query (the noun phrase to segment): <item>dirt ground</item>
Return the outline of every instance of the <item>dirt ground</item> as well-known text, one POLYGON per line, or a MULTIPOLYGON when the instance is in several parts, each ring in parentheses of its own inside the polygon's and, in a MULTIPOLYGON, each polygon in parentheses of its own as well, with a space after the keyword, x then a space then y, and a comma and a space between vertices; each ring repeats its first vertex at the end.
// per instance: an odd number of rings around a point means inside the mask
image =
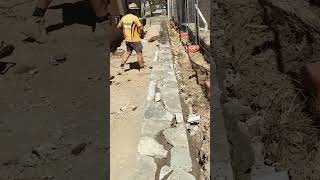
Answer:
POLYGON ((8 63, 16 63, 4 74, 0 75, 1 92, 0 97, 0 110, 1 114, 0 129, 1 152, 0 157, 0 179, 4 180, 21 179, 105 179, 106 173, 108 148, 107 129, 107 106, 108 102, 106 90, 109 84, 107 82, 108 71, 106 64, 106 32, 99 30, 93 33, 90 24, 83 17, 91 17, 92 13, 85 2, 81 2, 74 0, 67 1, 70 4, 64 4, 66 1, 58 0, 51 5, 63 5, 61 9, 48 9, 47 20, 47 26, 60 24, 67 19, 71 20, 63 27, 56 28, 49 33, 50 40, 47 44, 31 43, 21 41, 26 38, 20 34, 24 31, 25 18, 30 16, 34 9, 35 1, 10 0, 0 2, 0 39, 15 46, 13 54, 0 60, 2 66, 8 63), (49 64, 50 56, 61 54, 66 54, 66 61, 56 66, 49 64), (86 11, 78 11, 82 9, 86 11))
MULTIPOLYGON (((125 74, 117 75, 120 69, 121 55, 125 52, 126 47, 124 42, 121 47, 111 56, 110 67, 110 72, 115 78, 111 80, 110 91, 110 110, 111 114, 110 125, 111 132, 110 139, 110 145, 111 147, 110 152, 111 158, 110 162, 111 180, 118 180, 131 179, 137 166, 136 165, 138 146, 144 113, 144 107, 148 92, 149 79, 151 70, 143 73, 136 69, 138 66, 135 52, 130 58, 125 68, 125 74)), ((155 41, 150 43, 146 41, 159 33, 160 27, 159 25, 154 25, 145 27, 147 33, 144 45, 144 58, 146 65, 151 65, 157 48, 156 45, 158 41, 155 41)))
POLYGON ((184 119, 188 119, 188 115, 193 113, 201 116, 201 121, 197 124, 189 125, 191 124, 187 123, 187 127, 189 134, 190 141, 192 145, 192 151, 197 163, 197 167, 200 169, 199 176, 197 179, 204 180, 210 179, 210 115, 209 111, 210 107, 209 102, 206 96, 206 93, 203 87, 203 83, 209 79, 210 75, 208 71, 201 71, 201 67, 206 66, 210 66, 204 59, 203 55, 200 53, 191 54, 189 55, 185 52, 184 47, 181 42, 178 33, 171 29, 169 31, 170 37, 170 41, 172 49, 172 53, 174 57, 175 69, 179 83, 180 91, 180 95, 183 107, 183 113, 184 119), (196 66, 195 62, 200 65, 201 66, 196 66))
POLYGON ((250 0, 234 1, 230 0, 224 1, 216 0, 219 9, 216 16, 221 23, 221 29, 217 31, 218 40, 224 48, 221 50, 225 57, 216 65, 222 69, 221 75, 224 83, 224 112, 229 122, 235 122, 240 130, 248 138, 241 144, 237 144, 240 137, 235 135, 230 125, 229 139, 233 147, 233 165, 238 179, 242 178, 250 169, 256 161, 262 160, 268 165, 272 165, 278 170, 287 170, 292 179, 296 180, 309 179, 319 179, 320 175, 319 152, 319 129, 313 125, 312 116, 308 111, 307 102, 309 98, 301 85, 301 78, 300 70, 306 63, 319 62, 320 53, 319 30, 314 28, 319 26, 319 7, 306 1, 300 0, 293 1, 289 0, 274 1, 270 0, 250 0))

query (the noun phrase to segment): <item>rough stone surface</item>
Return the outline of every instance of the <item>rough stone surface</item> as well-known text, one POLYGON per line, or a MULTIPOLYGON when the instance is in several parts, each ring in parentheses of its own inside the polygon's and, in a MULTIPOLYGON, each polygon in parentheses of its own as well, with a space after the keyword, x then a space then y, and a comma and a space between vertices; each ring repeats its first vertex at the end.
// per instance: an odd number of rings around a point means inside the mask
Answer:
POLYGON ((157 165, 155 163, 153 158, 148 156, 139 155, 138 160, 139 163, 137 163, 139 167, 138 166, 136 177, 135 176, 134 180, 151 180, 155 179, 156 169, 157 171, 157 165))
POLYGON ((173 169, 171 167, 167 166, 163 166, 161 169, 159 177, 160 180, 164 180, 164 177, 168 175, 169 173, 173 171, 173 169))
POLYGON ((183 170, 177 169, 175 170, 174 170, 172 174, 169 176, 168 180, 195 180, 195 177, 191 174, 183 170))
POLYGON ((151 120, 151 119, 155 120, 159 120, 172 121, 172 120, 174 117, 171 113, 165 110, 163 106, 159 103, 153 102, 155 103, 149 103, 146 107, 144 116, 145 120, 151 120))
POLYGON ((143 124, 141 136, 144 137, 151 137, 155 138, 161 131, 165 129, 170 128, 171 124, 171 122, 169 121, 154 121, 146 120, 148 121, 144 121, 143 124))
POLYGON ((183 125, 179 125, 175 128, 172 128, 166 129, 163 133, 168 143, 175 147, 178 147, 176 146, 187 148, 188 146, 188 139, 187 139, 185 127, 183 125))
MULTIPOLYGON (((147 100, 145 105, 144 120, 142 124, 142 131, 138 149, 139 158, 137 159, 139 166, 135 180, 151 180, 155 179, 156 167, 152 158, 163 158, 167 157, 168 153, 161 144, 155 140, 162 131, 167 141, 174 146, 171 150, 170 156, 170 166, 163 166, 160 172, 159 180, 165 179, 178 180, 194 180, 195 178, 189 173, 192 169, 192 163, 189 148, 186 130, 183 121, 182 109, 180 100, 178 83, 175 75, 170 46, 167 39, 159 35, 159 49, 156 53, 153 64, 153 68, 151 74, 147 100), (174 118, 179 124, 175 127, 171 127, 174 118)), ((165 31, 163 27, 161 31, 165 31)))
POLYGON ((155 101, 158 102, 161 100, 161 94, 157 92, 155 95, 155 101))
POLYGON ((175 113, 176 122, 179 123, 183 123, 184 121, 182 113, 175 113))
POLYGON ((158 158, 164 158, 167 156, 167 152, 161 144, 160 144, 154 139, 150 137, 142 137, 140 140, 138 147, 138 152, 142 155, 153 156, 151 157, 158 158))
POLYGON ((189 148, 183 147, 176 146, 178 147, 173 147, 171 150, 171 159, 170 163, 172 168, 177 169, 182 169, 188 172, 192 170, 192 162, 190 156, 189 148))

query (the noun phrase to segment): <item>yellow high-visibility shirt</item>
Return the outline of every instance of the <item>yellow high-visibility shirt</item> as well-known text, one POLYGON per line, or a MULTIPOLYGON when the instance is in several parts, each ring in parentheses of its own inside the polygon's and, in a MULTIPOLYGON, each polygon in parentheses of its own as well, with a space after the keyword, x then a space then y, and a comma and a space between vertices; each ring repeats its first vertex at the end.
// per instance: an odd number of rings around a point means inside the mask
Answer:
POLYGON ((120 20, 119 25, 122 25, 123 29, 123 32, 125 37, 125 41, 128 42, 137 42, 141 41, 141 40, 138 29, 142 26, 142 25, 138 17, 132 14, 127 14, 120 20))

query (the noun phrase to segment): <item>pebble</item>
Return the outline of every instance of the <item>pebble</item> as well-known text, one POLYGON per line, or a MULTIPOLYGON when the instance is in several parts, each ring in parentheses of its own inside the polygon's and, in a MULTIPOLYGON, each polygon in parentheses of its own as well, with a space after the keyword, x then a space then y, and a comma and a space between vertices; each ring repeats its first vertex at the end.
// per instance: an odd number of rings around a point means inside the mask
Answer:
POLYGON ((194 114, 189 114, 187 122, 191 124, 198 124, 200 121, 200 116, 198 116, 194 114))
POLYGON ((137 106, 133 106, 132 109, 134 112, 138 107, 137 106))

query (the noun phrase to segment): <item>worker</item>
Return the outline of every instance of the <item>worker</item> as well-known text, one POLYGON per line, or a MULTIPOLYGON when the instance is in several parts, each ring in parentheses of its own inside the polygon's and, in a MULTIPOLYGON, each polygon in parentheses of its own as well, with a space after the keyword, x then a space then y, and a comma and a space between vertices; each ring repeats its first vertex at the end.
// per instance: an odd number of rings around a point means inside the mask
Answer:
MULTIPOLYGON (((24 30, 26 30, 25 35, 34 39, 39 42, 45 42, 46 40, 46 36, 47 32, 45 26, 45 14, 52 0, 38 0, 37 4, 33 13, 31 17, 27 19, 26 25, 24 30)), ((109 19, 108 14, 108 8, 109 0, 89 0, 92 7, 95 13, 96 17, 96 24, 105 30, 107 29, 106 19, 107 20, 109 19)))
POLYGON ((122 17, 119 23, 118 24, 117 28, 122 30, 124 35, 125 40, 127 49, 127 51, 123 57, 123 58, 122 62, 120 66, 123 74, 124 70, 124 66, 128 60, 131 55, 133 50, 137 53, 137 59, 139 66, 139 71, 140 71, 145 68, 143 57, 143 52, 142 54, 143 47, 141 41, 141 36, 143 36, 144 28, 139 19, 137 16, 139 8, 136 3, 130 3, 128 6, 128 14, 122 17))

